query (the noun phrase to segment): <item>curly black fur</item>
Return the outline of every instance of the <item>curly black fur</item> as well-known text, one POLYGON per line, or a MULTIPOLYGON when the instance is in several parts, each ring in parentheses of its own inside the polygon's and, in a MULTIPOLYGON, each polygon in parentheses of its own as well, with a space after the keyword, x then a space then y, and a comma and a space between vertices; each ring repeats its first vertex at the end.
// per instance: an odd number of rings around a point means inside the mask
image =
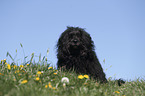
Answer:
POLYGON ((77 73, 86 74, 87 74, 96 79, 100 81, 101 82, 107 82, 107 79, 105 77, 105 73, 104 73, 100 63, 96 55, 94 47, 94 44, 90 36, 84 29, 77 27, 67 27, 67 28, 61 35, 58 41, 57 46, 57 56, 58 60, 57 64, 58 68, 64 67, 65 68, 68 70, 70 70, 74 69, 77 73))

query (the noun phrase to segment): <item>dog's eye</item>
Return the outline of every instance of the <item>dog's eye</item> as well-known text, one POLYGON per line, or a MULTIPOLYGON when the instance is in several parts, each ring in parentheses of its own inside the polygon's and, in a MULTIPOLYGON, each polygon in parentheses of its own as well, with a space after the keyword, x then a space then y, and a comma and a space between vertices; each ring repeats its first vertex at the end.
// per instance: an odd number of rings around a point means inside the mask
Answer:
POLYGON ((72 38, 75 36, 75 37, 78 36, 76 37, 81 37, 81 34, 78 32, 71 32, 70 34, 69 32, 69 37, 72 38))
POLYGON ((80 33, 75 34, 80 37, 80 33))
POLYGON ((71 33, 70 32, 69 36, 72 37, 75 35, 71 33))
POLYGON ((73 34, 68 35, 72 38, 73 36, 73 34))

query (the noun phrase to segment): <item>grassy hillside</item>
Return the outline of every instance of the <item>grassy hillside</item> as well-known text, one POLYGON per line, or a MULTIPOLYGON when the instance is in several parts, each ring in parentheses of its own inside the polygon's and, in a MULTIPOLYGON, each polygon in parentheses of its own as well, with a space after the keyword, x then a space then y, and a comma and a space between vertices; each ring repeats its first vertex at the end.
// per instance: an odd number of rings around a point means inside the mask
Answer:
POLYGON ((49 65, 46 58, 44 58, 43 61, 36 63, 32 63, 32 60, 28 61, 26 64, 18 66, 13 62, 10 64, 7 63, 6 59, 0 61, 0 96, 145 96, 145 80, 138 80, 130 82, 125 82, 127 83, 119 87, 115 81, 113 80, 107 80, 110 81, 106 84, 100 84, 94 80, 90 78, 87 74, 82 74, 78 75, 73 72, 66 72, 59 70, 57 70, 49 65))

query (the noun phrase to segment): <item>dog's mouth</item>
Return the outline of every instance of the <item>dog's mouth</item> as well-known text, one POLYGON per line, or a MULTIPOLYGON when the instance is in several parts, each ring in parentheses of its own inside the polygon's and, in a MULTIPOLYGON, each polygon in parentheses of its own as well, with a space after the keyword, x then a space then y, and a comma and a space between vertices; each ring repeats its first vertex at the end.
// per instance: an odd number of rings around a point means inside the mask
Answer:
POLYGON ((79 46, 75 44, 76 45, 71 45, 70 48, 72 51, 79 50, 79 46))
POLYGON ((80 54, 80 45, 76 43, 74 44, 75 43, 71 43, 69 46, 68 50, 71 55, 75 55, 80 54))
POLYGON ((74 43, 72 43, 71 45, 70 43, 69 50, 76 51, 74 50, 79 50, 80 48, 80 44, 74 43))
POLYGON ((80 45, 80 43, 78 42, 76 43, 72 43, 70 46, 74 48, 78 48, 80 45))

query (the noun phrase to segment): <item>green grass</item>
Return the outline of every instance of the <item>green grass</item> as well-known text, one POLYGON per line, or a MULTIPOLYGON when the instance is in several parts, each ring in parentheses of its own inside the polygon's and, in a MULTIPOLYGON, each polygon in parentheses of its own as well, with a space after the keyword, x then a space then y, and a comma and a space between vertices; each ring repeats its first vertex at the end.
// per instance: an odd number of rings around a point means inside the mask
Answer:
POLYGON ((67 72, 54 69, 56 68, 51 68, 47 62, 47 60, 37 63, 31 63, 33 62, 23 65, 17 66, 13 63, 10 64, 6 63, 6 60, 1 60, 0 67, 0 96, 145 96, 145 81, 143 80, 138 80, 130 82, 125 82, 127 83, 119 87, 115 81, 116 80, 107 80, 110 81, 106 84, 100 84, 98 83, 94 80, 90 78, 85 78, 83 77, 82 79, 78 78, 78 74, 74 72, 67 72), (67 77, 70 81, 67 83, 60 82, 63 77, 67 77), (28 81, 26 82, 21 82, 23 81, 28 81))
MULTIPOLYGON (((117 82, 114 80, 108 79, 108 83, 104 84, 99 84, 101 83, 97 82, 91 78, 89 78, 84 74, 76 74, 75 72, 71 71, 71 72, 59 70, 50 66, 48 63, 46 56, 45 55, 41 61, 41 53, 39 56, 39 60, 37 63, 33 60, 34 56, 34 53, 32 53, 30 60, 26 61, 26 60, 28 56, 27 55, 26 57, 24 53, 24 61, 19 67, 18 61, 16 64, 15 60, 17 56, 17 51, 16 49, 16 54, 14 59, 8 52, 7 55, 11 58, 12 62, 8 64, 6 60, 6 59, 0 61, 0 96, 145 96, 145 80, 141 79, 134 81, 127 82, 121 86, 118 86, 117 82), (66 77, 70 80, 69 81, 65 80, 67 81, 62 82, 62 77, 66 77)), ((49 51, 50 50, 47 50, 47 56, 49 51)), ((20 44, 22 48, 23 48, 22 44, 20 44)))

